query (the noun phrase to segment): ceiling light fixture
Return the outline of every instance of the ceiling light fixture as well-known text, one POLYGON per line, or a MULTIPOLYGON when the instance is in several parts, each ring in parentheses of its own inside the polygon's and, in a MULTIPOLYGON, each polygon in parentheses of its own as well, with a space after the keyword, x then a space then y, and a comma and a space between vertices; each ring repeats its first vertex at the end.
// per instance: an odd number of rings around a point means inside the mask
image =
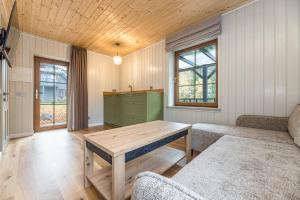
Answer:
MULTIPOLYGON (((113 60, 114 64, 119 65, 122 63, 122 57, 118 55, 118 50, 117 53, 113 58, 113 60)), ((115 43, 116 47, 118 48, 120 45, 120 43, 115 43)))

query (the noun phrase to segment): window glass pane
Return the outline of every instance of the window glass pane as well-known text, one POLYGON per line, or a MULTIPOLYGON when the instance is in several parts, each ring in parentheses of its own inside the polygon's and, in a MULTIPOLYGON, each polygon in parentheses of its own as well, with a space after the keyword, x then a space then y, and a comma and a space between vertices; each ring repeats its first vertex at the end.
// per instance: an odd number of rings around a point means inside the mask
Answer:
POLYGON ((209 45, 209 46, 197 49, 196 54, 196 64, 199 66, 204 65, 211 64, 216 62, 216 45, 212 44, 214 45, 209 45))
POLYGON ((188 52, 182 53, 180 54, 178 60, 179 58, 178 64, 179 62, 179 69, 182 69, 191 68, 195 66, 195 50, 193 50, 188 52))
POLYGON ((195 87, 193 86, 181 86, 183 87, 179 87, 179 101, 182 102, 195 102, 195 87))
POLYGON ((53 124, 53 105, 40 105, 40 126, 43 127, 48 126, 52 126, 53 124))
POLYGON ((207 98, 208 102, 215 102, 216 94, 216 84, 208 84, 208 93, 207 98))
POLYGON ((196 72, 196 77, 195 75, 196 81, 195 83, 198 84, 203 84, 203 79, 202 70, 197 69, 196 72))
POLYGON ((216 66, 214 65, 215 66, 208 67, 207 71, 208 81, 206 82, 211 83, 216 83, 216 66))
POLYGON ((67 106, 65 105, 55 105, 55 125, 61 125, 66 124, 66 120, 67 120, 66 114, 67 106))
POLYGON ((203 86, 201 85, 197 85, 196 88, 196 101, 199 102, 203 102, 203 86))
POLYGON ((53 104, 54 102, 54 93, 53 91, 54 87, 54 83, 42 82, 40 82, 40 104, 53 104))
POLYGON ((196 58, 196 62, 198 66, 210 64, 214 63, 214 61, 212 60, 204 54, 199 50, 197 50, 196 58))
POLYGON ((67 98, 67 84, 65 84, 55 83, 55 104, 64 104, 68 103, 66 102, 67 98))
POLYGON ((54 66, 53 64, 41 63, 40 66, 40 81, 53 82, 54 82, 54 66))
POLYGON ((60 125, 65 125, 67 118, 67 83, 68 77, 67 79, 68 73, 67 66, 53 60, 48 62, 47 58, 39 63, 40 73, 40 86, 39 84, 40 92, 39 96, 40 100, 40 127, 44 127, 51 128, 51 126, 60 125))
POLYGON ((217 45, 214 44, 210 45, 206 47, 203 48, 208 51, 211 55, 213 55, 214 58, 216 58, 216 46, 217 45))
POLYGON ((188 85, 194 85, 195 76, 193 71, 191 70, 187 71, 179 72, 179 86, 188 85))
POLYGON ((215 83, 216 83, 216 73, 213 73, 209 79, 208 77, 208 84, 215 83))
POLYGON ((216 65, 216 44, 212 44, 200 48, 195 46, 195 49, 180 54, 177 61, 179 65, 178 72, 178 97, 178 102, 189 103, 197 103, 216 102, 216 90, 217 92, 216 84, 217 80, 216 65))
POLYGON ((65 66, 59 65, 55 65, 55 82, 63 83, 67 83, 67 67, 65 66))

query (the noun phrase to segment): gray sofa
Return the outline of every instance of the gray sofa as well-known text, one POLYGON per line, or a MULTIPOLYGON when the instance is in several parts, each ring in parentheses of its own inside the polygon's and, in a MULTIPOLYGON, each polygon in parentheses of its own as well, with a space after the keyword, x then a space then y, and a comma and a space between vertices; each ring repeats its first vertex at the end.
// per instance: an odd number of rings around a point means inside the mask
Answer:
POLYGON ((209 146, 225 135, 237 136, 240 137, 256 139, 266 141, 276 142, 283 143, 294 144, 293 139, 288 132, 288 118, 282 117, 252 116, 254 115, 243 115, 238 118, 236 122, 236 126, 221 125, 215 124, 199 123, 193 125, 192 136, 192 148, 197 151, 201 152, 209 146))
POLYGON ((237 119, 236 126, 230 126, 211 124, 197 124, 193 125, 192 134, 192 148, 201 153, 175 175, 171 179, 149 172, 145 172, 138 175, 133 188, 132 199, 137 200, 143 199, 147 200, 162 199, 212 199, 217 200, 229 199, 240 200, 245 199, 296 200, 300 200, 300 105, 297 105, 289 118, 257 116, 241 116, 237 119))

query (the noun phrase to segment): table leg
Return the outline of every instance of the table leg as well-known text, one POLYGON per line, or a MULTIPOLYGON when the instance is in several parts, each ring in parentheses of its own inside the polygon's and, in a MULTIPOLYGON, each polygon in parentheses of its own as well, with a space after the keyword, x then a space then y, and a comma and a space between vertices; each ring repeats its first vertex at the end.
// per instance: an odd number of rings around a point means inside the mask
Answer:
POLYGON ((191 128, 188 129, 188 133, 185 137, 186 149, 186 156, 187 162, 191 161, 192 157, 191 146, 191 128))
POLYGON ((93 160, 94 162, 93 156, 93 152, 88 149, 86 145, 86 140, 84 143, 85 148, 84 151, 84 187, 86 188, 90 186, 91 184, 87 177, 88 176, 92 176, 94 169, 93 160))
POLYGON ((113 157, 112 162, 112 199, 115 200, 124 200, 125 198, 125 155, 123 154, 117 157, 113 157))

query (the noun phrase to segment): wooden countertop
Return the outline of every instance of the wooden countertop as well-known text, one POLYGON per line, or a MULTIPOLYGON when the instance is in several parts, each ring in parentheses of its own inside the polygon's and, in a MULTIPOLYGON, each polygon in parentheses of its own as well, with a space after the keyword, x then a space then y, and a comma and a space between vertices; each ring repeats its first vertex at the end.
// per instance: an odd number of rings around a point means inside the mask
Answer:
POLYGON ((114 92, 104 91, 103 94, 105 96, 117 95, 124 94, 138 94, 143 93, 154 92, 163 93, 163 89, 154 89, 152 90, 142 90, 130 91, 118 92, 114 92))

